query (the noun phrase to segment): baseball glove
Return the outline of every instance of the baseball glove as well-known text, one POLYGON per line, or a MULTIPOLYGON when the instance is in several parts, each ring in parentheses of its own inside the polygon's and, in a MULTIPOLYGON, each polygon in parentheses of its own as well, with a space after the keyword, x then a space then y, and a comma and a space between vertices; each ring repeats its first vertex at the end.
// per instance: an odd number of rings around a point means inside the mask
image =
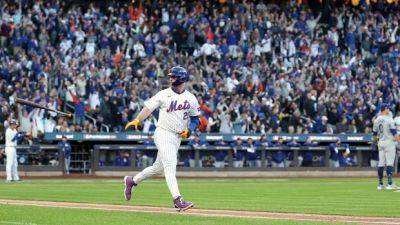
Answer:
POLYGON ((184 130, 179 133, 179 134, 181 138, 185 138, 186 139, 190 137, 191 133, 189 129, 184 129, 184 130))

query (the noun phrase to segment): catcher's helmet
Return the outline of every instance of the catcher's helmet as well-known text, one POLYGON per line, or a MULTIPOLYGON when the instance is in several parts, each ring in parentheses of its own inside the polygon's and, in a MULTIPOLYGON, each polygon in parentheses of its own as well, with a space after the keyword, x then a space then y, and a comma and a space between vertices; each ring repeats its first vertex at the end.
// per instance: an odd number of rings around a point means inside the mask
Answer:
POLYGON ((169 76, 176 78, 176 80, 171 84, 174 85, 178 85, 188 81, 189 77, 187 70, 180 66, 176 66, 172 68, 171 69, 168 75, 169 76))

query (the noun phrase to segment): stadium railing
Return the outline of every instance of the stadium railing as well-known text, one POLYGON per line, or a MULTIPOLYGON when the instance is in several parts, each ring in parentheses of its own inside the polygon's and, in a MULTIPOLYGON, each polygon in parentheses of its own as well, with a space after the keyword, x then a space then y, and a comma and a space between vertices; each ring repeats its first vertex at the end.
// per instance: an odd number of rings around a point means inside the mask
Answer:
MULTIPOLYGON (((260 153, 261 167, 252 167, 234 168, 233 165, 234 158, 233 153, 233 148, 230 146, 216 146, 194 147, 184 145, 180 147, 179 152, 180 159, 178 165, 181 170, 197 170, 201 171, 206 170, 284 170, 343 170, 345 167, 335 168, 329 168, 329 160, 330 152, 328 146, 311 146, 289 147, 285 146, 273 147, 257 147, 256 151, 260 153), (291 152, 293 155, 293 160, 290 167, 282 168, 275 168, 267 167, 267 155, 279 150, 291 152), (206 167, 199 167, 201 156, 206 152, 210 155, 220 150, 226 151, 226 165, 224 168, 206 167), (311 151, 319 154, 323 160, 317 166, 309 167, 303 167, 299 164, 298 157, 303 151, 311 151), (191 168, 184 165, 192 151, 194 151, 195 168, 191 168)), ((94 146, 92 153, 92 172, 99 171, 125 171, 143 169, 137 163, 139 159, 137 152, 152 152, 156 153, 157 150, 155 146, 136 145, 116 144, 102 144, 94 146), (118 153, 128 153, 130 162, 124 166, 116 166, 112 163, 118 153)), ((353 170, 369 170, 374 169, 369 166, 369 155, 372 149, 370 146, 351 146, 350 149, 352 153, 357 157, 357 161, 356 165, 346 167, 346 169, 353 170)), ((247 147, 238 147, 236 150, 246 151, 247 147)), ((339 147, 339 151, 344 151, 345 147, 339 147)), ((154 156, 157 154, 151 154, 154 156)))

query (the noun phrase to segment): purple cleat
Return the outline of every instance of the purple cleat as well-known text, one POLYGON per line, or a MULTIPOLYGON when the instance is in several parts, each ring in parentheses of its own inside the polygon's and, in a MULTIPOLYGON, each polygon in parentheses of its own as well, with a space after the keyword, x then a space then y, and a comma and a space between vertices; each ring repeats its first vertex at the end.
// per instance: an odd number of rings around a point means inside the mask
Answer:
POLYGON ((174 204, 174 206, 176 209, 176 210, 180 212, 180 211, 184 211, 194 206, 195 205, 191 202, 187 202, 183 200, 181 196, 177 197, 177 198, 173 200, 174 204))
POLYGON ((124 178, 124 182, 125 186, 124 191, 125 200, 129 201, 131 198, 132 193, 132 189, 135 185, 136 186, 133 180, 133 177, 131 176, 125 176, 124 178))

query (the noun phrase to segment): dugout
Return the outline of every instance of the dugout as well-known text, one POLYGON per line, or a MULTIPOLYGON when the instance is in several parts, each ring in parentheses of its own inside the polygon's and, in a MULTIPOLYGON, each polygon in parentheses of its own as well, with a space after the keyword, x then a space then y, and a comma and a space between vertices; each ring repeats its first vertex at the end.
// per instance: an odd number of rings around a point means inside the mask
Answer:
MULTIPOLYGON (((305 146, 295 147, 259 147, 255 149, 261 157, 259 166, 250 167, 245 158, 243 167, 234 167, 234 161, 233 148, 230 146, 219 146, 193 147, 186 145, 182 145, 179 150, 178 163, 178 170, 199 171, 224 171, 228 170, 253 171, 267 171, 271 170, 282 171, 298 170, 302 171, 313 170, 373 170, 369 164, 369 158, 368 154, 372 151, 370 146, 350 146, 351 153, 357 156, 357 161, 355 165, 345 167, 333 168, 329 167, 329 163, 328 159, 330 154, 328 146, 321 146, 309 147, 305 146), (268 156, 277 151, 286 151, 293 154, 293 159, 288 167, 280 168, 271 167, 268 156), (324 157, 323 164, 316 163, 314 166, 308 167, 300 166, 299 157, 304 151, 311 151, 324 157), (223 151, 227 153, 224 162, 224 166, 220 168, 204 165, 207 158, 206 153, 215 153, 219 151, 223 151), (192 167, 188 162, 192 153, 194 156, 194 164, 192 167)), ((101 145, 95 145, 92 154, 93 163, 92 172, 101 171, 133 171, 140 170, 149 165, 140 164, 142 152, 150 152, 155 156, 157 151, 156 146, 116 144, 105 144, 101 145), (121 155, 121 152, 126 153, 128 162, 121 164, 115 164, 115 156, 121 155)), ((236 151, 247 151, 247 148, 237 148, 236 151)), ((343 146, 338 149, 344 151, 343 146)))
MULTIPOLYGON (((63 167, 63 156, 59 150, 56 145, 49 145, 36 144, 32 145, 21 145, 17 146, 17 150, 18 170, 20 174, 24 176, 35 175, 62 175, 63 167)), ((0 171, 5 173, 6 167, 6 157, 4 153, 0 157, 0 171)), ((4 145, 0 145, 0 149, 4 149, 4 145)))
MULTIPOLYGON (((231 143, 239 137, 244 140, 250 137, 256 140, 262 135, 241 135, 201 134, 200 138, 207 141, 211 145, 202 147, 190 147, 187 141, 183 141, 179 152, 178 171, 183 172, 199 172, 201 176, 207 172, 243 172, 247 174, 256 174, 268 172, 279 172, 284 176, 288 174, 301 174, 305 175, 320 171, 341 171, 346 174, 356 172, 361 176, 375 174, 375 168, 371 168, 370 163, 371 154, 373 150, 369 142, 371 136, 358 134, 342 135, 297 135, 279 134, 267 135, 267 140, 273 142, 282 137, 285 141, 295 139, 300 143, 304 143, 307 138, 311 137, 319 142, 318 146, 302 146, 290 147, 286 146, 274 147, 258 147, 254 149, 259 156, 259 161, 253 167, 244 158, 243 167, 235 167, 234 149, 230 146, 217 146, 216 143, 221 140, 231 143), (345 167, 331 168, 328 163, 329 153, 328 145, 338 138, 350 145, 351 156, 358 160, 353 164, 345 167), (271 167, 271 154, 278 151, 284 151, 291 154, 291 161, 283 168, 271 167), (301 156, 307 151, 314 155, 312 164, 307 167, 301 163, 301 156), (225 156, 221 166, 215 167, 215 156, 216 152, 223 152, 225 156)), ((95 134, 75 133, 46 133, 42 143, 30 146, 18 146, 19 171, 27 175, 47 172, 52 175, 61 175, 63 171, 63 155, 56 146, 62 135, 66 135, 72 147, 71 172, 76 173, 103 175, 114 175, 119 176, 124 174, 128 171, 139 171, 153 163, 157 154, 157 150, 155 146, 144 144, 150 134, 136 133, 99 133, 95 134), (39 156, 45 156, 51 158, 37 164, 39 156), (143 157, 144 154, 151 157, 143 157)), ((5 172, 5 162, 0 156, 0 170, 5 172)), ((239 147, 235 151, 247 151, 247 149, 239 147)), ((344 147, 340 147, 339 151, 344 151, 344 147)))

